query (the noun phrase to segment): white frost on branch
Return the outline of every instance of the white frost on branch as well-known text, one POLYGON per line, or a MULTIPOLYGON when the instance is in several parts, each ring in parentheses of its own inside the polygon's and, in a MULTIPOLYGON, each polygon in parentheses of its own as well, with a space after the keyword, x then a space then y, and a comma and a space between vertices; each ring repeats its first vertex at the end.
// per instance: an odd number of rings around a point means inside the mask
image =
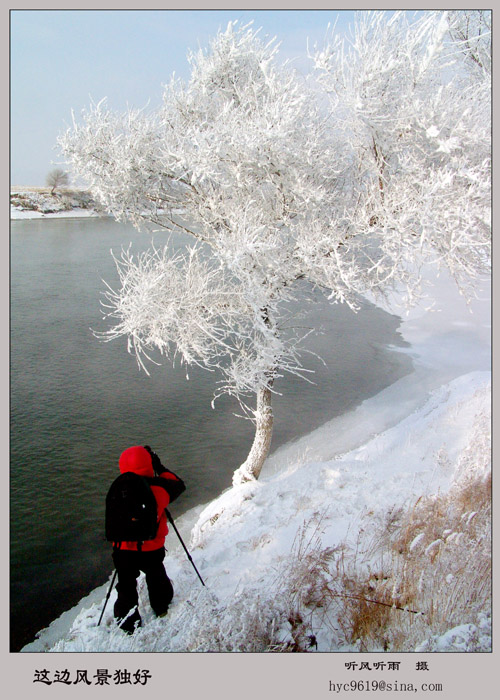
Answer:
POLYGON ((490 132, 491 76, 487 70, 472 72, 447 31, 464 18, 458 12, 450 19, 447 12, 426 12, 412 22, 407 12, 395 12, 388 21, 386 12, 360 13, 351 40, 335 35, 313 55, 319 81, 330 97, 332 123, 349 153, 349 169, 344 173, 349 192, 346 210, 346 226, 358 236, 376 239, 381 254, 376 264, 380 281, 398 278, 413 290, 415 263, 426 259, 448 268, 465 294, 472 296, 476 275, 488 268, 490 244, 491 150, 490 132))

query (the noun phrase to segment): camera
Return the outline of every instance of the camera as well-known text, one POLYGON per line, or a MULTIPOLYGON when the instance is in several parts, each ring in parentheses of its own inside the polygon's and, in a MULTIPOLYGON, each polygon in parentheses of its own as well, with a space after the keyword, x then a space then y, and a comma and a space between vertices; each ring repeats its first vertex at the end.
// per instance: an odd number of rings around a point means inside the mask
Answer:
POLYGON ((151 448, 150 446, 146 445, 143 447, 148 451, 151 456, 152 460, 152 466, 154 471, 156 475, 159 475, 165 471, 166 471, 165 467, 163 466, 159 457, 151 448))

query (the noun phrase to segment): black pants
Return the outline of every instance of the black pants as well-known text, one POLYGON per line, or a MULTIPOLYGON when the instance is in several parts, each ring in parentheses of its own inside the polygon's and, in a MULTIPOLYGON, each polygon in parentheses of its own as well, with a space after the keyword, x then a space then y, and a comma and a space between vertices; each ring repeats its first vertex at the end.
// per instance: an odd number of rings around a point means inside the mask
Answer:
POLYGON ((157 616, 164 615, 167 611, 173 596, 173 588, 163 565, 165 552, 163 548, 149 551, 113 550, 113 560, 118 577, 117 590, 118 596, 114 606, 114 617, 123 621, 120 626, 124 631, 133 632, 136 622, 140 627, 141 619, 138 608, 137 578, 141 570, 145 573, 151 607, 157 616))

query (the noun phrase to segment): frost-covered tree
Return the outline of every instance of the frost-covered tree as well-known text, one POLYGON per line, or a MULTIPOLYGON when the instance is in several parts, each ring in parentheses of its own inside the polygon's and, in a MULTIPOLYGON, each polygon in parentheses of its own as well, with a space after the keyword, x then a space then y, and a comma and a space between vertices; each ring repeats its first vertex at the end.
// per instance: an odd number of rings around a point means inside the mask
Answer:
POLYGON ((117 262, 121 287, 107 294, 115 324, 106 337, 126 336, 142 367, 151 350, 222 373, 216 394, 228 392, 249 408, 251 395, 257 397, 250 410, 257 429, 249 455, 232 477, 235 484, 258 477, 270 446, 273 418, 271 399, 276 379, 285 371, 302 374, 300 333, 287 329, 287 303, 303 295, 305 284, 323 289, 332 302, 345 302, 355 310, 361 293, 402 282, 413 292, 418 286, 419 262, 430 259, 446 262, 464 288, 486 262, 488 218, 486 200, 488 168, 484 124, 474 134, 462 132, 468 123, 461 110, 475 110, 473 88, 467 84, 468 98, 454 84, 454 67, 464 54, 449 51, 445 63, 442 58, 447 26, 443 15, 432 15, 408 30, 407 61, 392 20, 364 16, 352 49, 353 69, 338 39, 316 55, 317 68, 334 108, 326 115, 320 92, 312 93, 287 65, 278 65, 276 42, 263 43, 252 27, 231 24, 214 38, 208 49, 189 56, 191 75, 187 84, 173 78, 165 90, 163 104, 156 112, 129 111, 123 115, 111 113, 102 102, 93 107, 60 138, 60 144, 76 172, 88 181, 95 196, 117 219, 191 234, 194 244, 181 252, 167 246, 135 256, 127 250, 117 262), (473 155, 464 150, 474 141, 477 147, 473 155))
POLYGON ((46 181, 46 185, 51 188, 51 194, 54 194, 56 189, 69 184, 69 177, 68 173, 63 170, 58 168, 52 170, 47 174, 46 181))

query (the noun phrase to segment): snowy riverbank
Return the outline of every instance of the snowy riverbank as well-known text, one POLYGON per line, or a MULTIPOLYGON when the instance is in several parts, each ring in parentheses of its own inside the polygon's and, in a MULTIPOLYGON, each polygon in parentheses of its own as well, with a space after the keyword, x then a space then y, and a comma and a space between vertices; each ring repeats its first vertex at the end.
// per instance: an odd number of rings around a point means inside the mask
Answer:
POLYGON ((10 220, 27 219, 34 219, 51 217, 60 218, 79 218, 106 215, 96 210, 94 201, 89 193, 83 190, 70 190, 58 192, 51 194, 48 188, 28 188, 19 187, 11 188, 10 201, 10 220))
MULTIPOLYGON (((111 594, 101 626, 97 626, 108 585, 100 587, 44 630, 22 651, 256 651, 299 647, 308 639, 312 651, 360 651, 360 640, 348 640, 338 621, 342 613, 331 582, 342 568, 345 586, 352 566, 375 572, 378 566, 373 540, 404 522, 404 511, 429 497, 434 503, 465 483, 485 480, 489 471, 490 396, 490 288, 486 281, 470 313, 448 277, 442 274, 431 291, 436 301, 435 312, 419 307, 406 316, 400 327, 415 365, 414 371, 349 413, 339 417, 305 437, 279 449, 269 458, 259 481, 229 490, 207 505, 198 507, 178 520, 179 528, 208 587, 203 589, 172 532, 167 539, 166 568, 174 583, 176 595, 167 618, 156 620, 149 606, 144 580, 140 578, 140 597, 144 626, 130 638, 116 628, 112 614, 115 591, 111 594), (332 605, 319 605, 317 583, 322 583, 332 605)), ((488 607, 472 609, 462 619, 447 615, 448 628, 430 626, 427 617, 401 610, 402 622, 413 615, 416 621, 401 650, 488 651, 492 642, 488 607)), ((470 507, 461 513, 461 525, 435 533, 429 542, 424 528, 412 538, 407 554, 433 564, 459 549, 477 515, 470 507)), ((457 590, 457 575, 450 564, 439 582, 443 596, 451 599, 457 590)), ((393 596, 400 579, 390 582, 393 596)), ((373 650, 382 651, 375 640, 373 650)))
POLYGON ((32 210, 20 210, 15 207, 11 207, 10 219, 13 220, 51 218, 82 218, 103 216, 94 210, 80 209, 78 208, 67 211, 44 213, 32 210))

